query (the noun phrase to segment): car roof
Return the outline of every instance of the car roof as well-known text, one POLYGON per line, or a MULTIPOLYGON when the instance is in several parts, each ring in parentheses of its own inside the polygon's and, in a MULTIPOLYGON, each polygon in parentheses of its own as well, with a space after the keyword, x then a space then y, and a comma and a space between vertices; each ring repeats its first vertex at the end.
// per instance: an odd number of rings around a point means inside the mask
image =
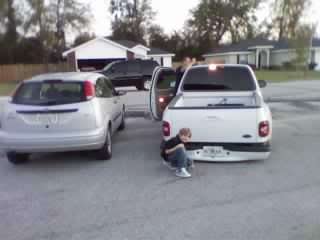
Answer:
POLYGON ((26 82, 36 82, 45 80, 47 81, 54 80, 73 81, 90 81, 94 82, 97 78, 102 77, 103 77, 103 75, 98 73, 92 72, 64 72, 62 73, 50 73, 38 75, 26 80, 23 81, 26 82))

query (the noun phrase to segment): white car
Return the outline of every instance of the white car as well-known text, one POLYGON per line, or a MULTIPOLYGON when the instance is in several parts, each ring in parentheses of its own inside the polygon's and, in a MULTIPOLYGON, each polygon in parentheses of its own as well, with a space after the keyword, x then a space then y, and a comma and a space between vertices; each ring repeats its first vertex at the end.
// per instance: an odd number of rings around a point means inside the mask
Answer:
POLYGON ((125 92, 117 92, 112 85, 111 81, 101 74, 95 73, 57 73, 51 74, 40 75, 24 81, 18 86, 15 92, 12 96, 5 104, 0 121, 0 143, 1 147, 6 153, 9 161, 14 164, 22 163, 26 161, 31 153, 46 152, 54 152, 77 151, 91 150, 95 151, 97 158, 102 160, 106 160, 112 158, 112 143, 111 136, 119 129, 124 129, 125 125, 125 105, 120 97, 125 92))
POLYGON ((257 81, 254 73, 248 65, 216 65, 212 64, 191 67, 185 73, 179 85, 175 87, 176 81, 176 75, 174 70, 169 68, 157 68, 154 72, 150 94, 150 109, 154 119, 163 121, 163 139, 167 140, 177 135, 181 128, 190 128, 192 132, 192 140, 186 146, 189 157, 199 161, 232 161, 263 160, 269 157, 271 150, 272 126, 272 117, 268 105, 264 102, 260 88, 266 86, 266 81, 257 81), (177 94, 174 93, 177 88, 177 94))

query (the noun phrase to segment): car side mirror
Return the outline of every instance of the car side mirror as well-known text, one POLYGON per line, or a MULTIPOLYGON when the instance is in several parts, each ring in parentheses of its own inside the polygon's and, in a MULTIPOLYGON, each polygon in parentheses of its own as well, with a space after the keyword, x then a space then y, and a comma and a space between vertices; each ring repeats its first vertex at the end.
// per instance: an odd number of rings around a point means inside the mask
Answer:
POLYGON ((260 88, 265 88, 267 86, 267 82, 264 80, 259 80, 258 83, 260 88))
POLYGON ((119 90, 121 91, 117 91, 117 96, 122 96, 126 95, 126 91, 119 90))

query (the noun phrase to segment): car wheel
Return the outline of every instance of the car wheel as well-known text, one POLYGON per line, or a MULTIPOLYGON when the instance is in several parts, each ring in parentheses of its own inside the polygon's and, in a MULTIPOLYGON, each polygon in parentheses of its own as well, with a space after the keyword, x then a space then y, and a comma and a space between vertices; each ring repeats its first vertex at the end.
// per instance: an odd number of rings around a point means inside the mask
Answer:
POLYGON ((29 159, 30 154, 20 154, 12 152, 8 152, 10 153, 7 153, 7 157, 9 162, 16 165, 22 164, 26 163, 29 159))
POLYGON ((100 160, 110 160, 112 157, 112 144, 111 133, 110 126, 109 128, 106 135, 106 139, 104 145, 103 144, 102 148, 97 151, 97 159, 100 160))
POLYGON ((120 125, 118 129, 120 131, 124 130, 126 125, 125 122, 125 109, 123 108, 122 116, 122 120, 120 125))

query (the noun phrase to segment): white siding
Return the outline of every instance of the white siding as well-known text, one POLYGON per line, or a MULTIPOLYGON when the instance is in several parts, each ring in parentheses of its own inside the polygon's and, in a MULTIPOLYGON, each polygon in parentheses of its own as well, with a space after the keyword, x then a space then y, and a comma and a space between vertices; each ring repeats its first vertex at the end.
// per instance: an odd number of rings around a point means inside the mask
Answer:
POLYGON ((131 49, 135 54, 136 58, 145 59, 146 59, 147 55, 147 50, 144 48, 138 46, 136 47, 135 47, 131 49))
POLYGON ((206 57, 205 61, 208 63, 215 63, 213 62, 222 63, 229 63, 229 56, 227 55, 222 55, 220 56, 214 56, 206 57))
POLYGON ((294 49, 293 51, 287 51, 275 52, 271 52, 270 65, 273 66, 281 66, 286 62, 290 62, 294 60, 296 56, 294 49))
POLYGON ((98 40, 94 42, 77 50, 76 53, 77 59, 110 59, 115 58, 113 59, 120 58, 127 58, 127 54, 126 50, 108 43, 102 40, 98 40))
POLYGON ((253 54, 249 54, 248 57, 248 64, 251 65, 256 65, 256 58, 255 53, 251 53, 253 54))
POLYGON ((172 57, 170 56, 150 56, 149 59, 153 59, 155 61, 161 66, 161 61, 162 63, 163 61, 163 66, 166 67, 172 67, 172 57), (162 58, 162 61, 161 60, 162 58))
POLYGON ((315 50, 315 61, 319 66, 320 62, 320 48, 319 50, 315 50))
POLYGON ((172 67, 172 57, 166 56, 167 57, 163 57, 163 63, 164 67, 172 67))

